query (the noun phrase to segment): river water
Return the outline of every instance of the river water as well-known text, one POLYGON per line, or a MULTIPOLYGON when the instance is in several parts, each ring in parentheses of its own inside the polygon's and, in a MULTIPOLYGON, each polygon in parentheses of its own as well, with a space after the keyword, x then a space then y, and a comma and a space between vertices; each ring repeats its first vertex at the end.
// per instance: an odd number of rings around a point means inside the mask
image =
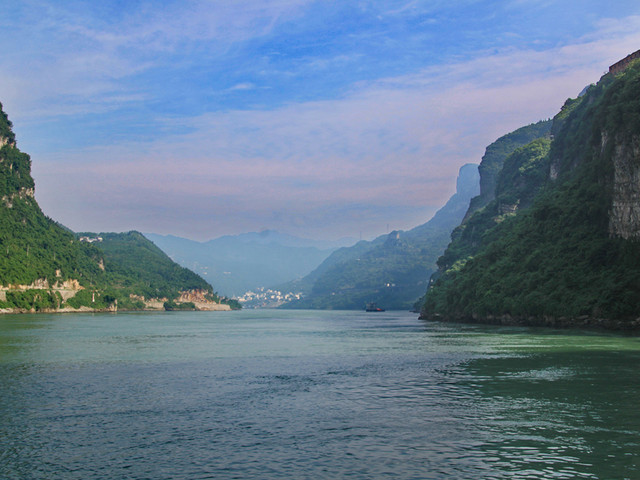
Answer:
POLYGON ((640 338, 599 333, 427 323, 406 312, 364 313, 254 310, 235 312, 187 312, 45 315, 7 315, 0 317, 0 479, 306 479, 339 478, 368 479, 610 479, 640 479, 640 338))

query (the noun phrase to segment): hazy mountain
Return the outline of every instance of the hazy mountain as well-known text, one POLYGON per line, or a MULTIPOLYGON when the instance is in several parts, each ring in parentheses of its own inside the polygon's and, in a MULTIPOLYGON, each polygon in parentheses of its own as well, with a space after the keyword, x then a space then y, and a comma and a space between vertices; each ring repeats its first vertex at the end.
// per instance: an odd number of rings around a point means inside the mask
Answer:
POLYGON ((355 243, 358 239, 346 237, 336 240, 319 240, 303 238, 268 229, 258 232, 252 232, 235 235, 226 235, 204 243, 222 244, 226 243, 230 244, 243 243, 260 244, 264 245, 275 244, 290 247, 313 247, 322 250, 329 250, 351 245, 355 243))
POLYGON ((228 296, 237 296, 259 287, 266 287, 290 281, 304 276, 315 268, 340 245, 350 240, 346 239, 336 242, 326 242, 306 239, 284 234, 271 230, 224 236, 204 242, 195 241, 175 236, 149 233, 144 234, 178 263, 195 271, 214 284, 219 293, 228 296))

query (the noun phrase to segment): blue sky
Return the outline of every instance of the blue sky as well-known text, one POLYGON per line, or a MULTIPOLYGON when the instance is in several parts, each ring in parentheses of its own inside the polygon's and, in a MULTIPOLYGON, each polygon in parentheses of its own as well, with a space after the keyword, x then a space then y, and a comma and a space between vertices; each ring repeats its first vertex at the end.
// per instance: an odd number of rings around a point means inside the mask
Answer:
POLYGON ((76 230, 137 230, 178 235, 201 240, 223 235, 269 228, 315 238, 370 237, 394 229, 407 229, 425 222, 454 192, 456 172, 464 163, 478 163, 486 146, 504 133, 555 114, 567 97, 575 97, 585 85, 597 81, 611 63, 640 48, 640 4, 636 1, 555 0, 365 1, 247 0, 228 1, 0 1, 3 13, 0 19, 0 100, 13 122, 20 148, 32 156, 37 198, 46 214, 76 230))

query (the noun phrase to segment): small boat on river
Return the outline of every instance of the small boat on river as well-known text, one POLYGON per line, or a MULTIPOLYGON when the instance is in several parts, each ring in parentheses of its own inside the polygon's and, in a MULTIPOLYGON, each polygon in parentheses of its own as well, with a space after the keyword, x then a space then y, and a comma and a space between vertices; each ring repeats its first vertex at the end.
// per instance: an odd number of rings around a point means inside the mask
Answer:
POLYGON ((375 302, 371 302, 366 304, 365 311, 368 312, 382 312, 386 311, 384 309, 377 306, 375 302))

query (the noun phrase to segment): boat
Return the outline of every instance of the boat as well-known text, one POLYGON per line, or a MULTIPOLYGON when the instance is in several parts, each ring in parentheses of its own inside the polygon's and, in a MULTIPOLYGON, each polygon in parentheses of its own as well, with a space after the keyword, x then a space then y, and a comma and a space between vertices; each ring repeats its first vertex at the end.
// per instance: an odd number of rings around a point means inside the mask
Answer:
POLYGON ((368 312, 382 312, 386 311, 384 309, 377 306, 375 302, 371 302, 366 304, 365 311, 368 312))

